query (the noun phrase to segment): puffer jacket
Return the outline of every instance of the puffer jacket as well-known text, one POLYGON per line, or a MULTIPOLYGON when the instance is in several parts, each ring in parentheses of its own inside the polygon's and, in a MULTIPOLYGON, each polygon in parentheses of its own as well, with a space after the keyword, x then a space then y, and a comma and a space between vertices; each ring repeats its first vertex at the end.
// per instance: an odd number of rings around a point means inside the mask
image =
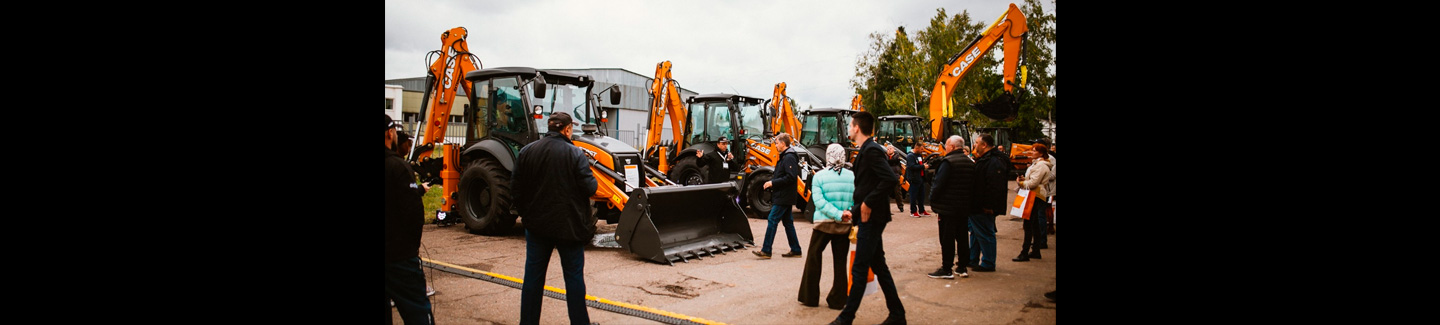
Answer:
POLYGON ((838 173, 832 169, 827 168, 816 173, 812 180, 813 184, 812 200, 815 205, 814 222, 837 222, 842 220, 842 213, 851 209, 854 205, 853 197, 855 189, 854 174, 851 170, 842 168, 838 173))

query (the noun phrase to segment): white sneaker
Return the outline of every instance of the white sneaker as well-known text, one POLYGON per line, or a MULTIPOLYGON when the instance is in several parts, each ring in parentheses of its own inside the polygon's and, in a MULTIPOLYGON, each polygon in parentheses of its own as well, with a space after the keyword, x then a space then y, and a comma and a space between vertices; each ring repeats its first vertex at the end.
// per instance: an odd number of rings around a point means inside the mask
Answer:
POLYGON ((427 286, 426 289, 427 291, 426 296, 432 296, 436 294, 436 291, 432 288, 429 286, 427 286))
POLYGON ((962 278, 968 278, 969 275, 968 272, 961 272, 957 274, 962 278))

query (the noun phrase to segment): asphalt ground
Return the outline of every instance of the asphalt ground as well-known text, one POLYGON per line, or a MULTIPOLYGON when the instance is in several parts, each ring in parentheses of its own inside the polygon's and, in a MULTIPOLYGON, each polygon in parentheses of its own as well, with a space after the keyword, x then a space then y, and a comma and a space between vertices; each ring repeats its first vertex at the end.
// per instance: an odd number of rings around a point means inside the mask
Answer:
MULTIPOLYGON (((821 307, 804 307, 796 299, 805 258, 783 258, 779 254, 789 250, 782 227, 776 234, 773 259, 763 260, 751 254, 763 241, 767 220, 754 218, 748 219, 757 247, 669 266, 642 259, 619 248, 586 247, 585 276, 588 295, 721 323, 738 324, 827 324, 840 312, 826 308, 822 298, 821 307)), ((1055 303, 1042 296, 1055 288, 1056 236, 1050 233, 1048 249, 1042 250, 1043 258, 1024 262, 1011 261, 1019 252, 1023 232, 1019 218, 997 215, 997 266, 995 272, 970 272, 969 278, 933 279, 925 276, 939 267, 941 258, 935 214, 919 218, 911 218, 908 210, 903 214, 892 204, 888 205, 894 218, 884 233, 884 249, 910 324, 1055 324, 1055 303)), ((438 292, 431 299, 437 324, 518 324, 520 305, 520 290, 487 281, 427 268, 427 282, 438 292)), ((501 236, 471 235, 460 226, 440 227, 425 224, 422 241, 421 258, 517 278, 524 278, 525 244, 522 232, 501 236)), ((855 323, 872 324, 882 322, 888 314, 882 292, 864 297, 855 323)), ((662 324, 651 320, 590 307, 591 321, 601 324, 662 324)), ((542 303, 542 324, 568 324, 565 301, 545 297, 542 303)), ((546 286, 565 288, 557 252, 553 253, 546 279, 546 286)), ((808 248, 812 223, 799 220, 794 223, 801 248, 808 248)), ((826 251, 820 295, 828 294, 832 273, 829 268, 830 256, 826 251)), ((600 232, 614 232, 614 225, 600 226, 600 232)), ((402 324, 399 315, 392 309, 394 324, 402 324)), ((1012 199, 1015 183, 1010 184, 1012 199)))

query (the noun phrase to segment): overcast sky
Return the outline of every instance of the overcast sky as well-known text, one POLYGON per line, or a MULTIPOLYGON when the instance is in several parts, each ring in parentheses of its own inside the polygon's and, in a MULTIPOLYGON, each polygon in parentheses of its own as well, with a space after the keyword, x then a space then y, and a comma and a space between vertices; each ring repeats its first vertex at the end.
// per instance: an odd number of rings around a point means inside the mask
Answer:
MULTIPOLYGON (((448 0, 387 0, 385 8, 385 79, 423 77, 430 62, 424 61, 426 52, 440 49, 440 34, 450 28, 464 27, 469 31, 468 46, 486 68, 521 66, 548 69, 621 68, 652 78, 657 62, 672 61, 672 77, 684 88, 701 93, 733 93, 770 99, 775 83, 786 82, 788 95, 802 107, 848 107, 855 90, 850 85, 857 59, 869 46, 867 35, 876 31, 893 35, 897 26, 904 26, 909 34, 926 27, 938 8, 944 8, 949 16, 967 11, 972 20, 994 22, 1012 2, 1023 6, 1022 0, 898 0, 876 1, 836 0, 747 0, 677 1, 621 0, 597 1, 561 0, 452 1, 448 0)), ((1054 10, 1048 0, 1043 2, 1046 12, 1054 10)))

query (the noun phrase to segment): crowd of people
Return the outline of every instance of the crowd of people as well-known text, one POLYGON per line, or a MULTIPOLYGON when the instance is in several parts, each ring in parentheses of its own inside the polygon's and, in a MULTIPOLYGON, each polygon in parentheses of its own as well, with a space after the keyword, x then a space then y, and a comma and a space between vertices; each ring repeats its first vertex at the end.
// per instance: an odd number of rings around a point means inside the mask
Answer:
MULTIPOLYGON (((873 274, 890 312, 883 324, 905 324, 905 310, 886 260, 882 237, 892 217, 888 202, 894 198, 897 209, 904 213, 903 197, 909 196, 911 217, 928 217, 924 202, 929 198, 936 217, 941 252, 940 267, 927 276, 940 279, 970 276, 969 272, 994 272, 996 267, 995 217, 1008 212, 1009 156, 995 148, 992 135, 980 135, 971 150, 960 135, 943 140, 944 156, 927 165, 917 146, 902 159, 893 145, 877 143, 872 137, 877 120, 869 112, 859 112, 851 117, 849 135, 859 150, 852 163, 846 161, 846 149, 837 143, 825 149, 825 167, 814 174, 810 200, 814 206, 814 223, 797 298, 804 306, 819 307, 823 250, 830 248, 834 277, 825 301, 827 307, 842 311, 830 324, 849 324, 854 320, 867 285, 867 275, 873 274), (926 169, 934 168, 933 184, 927 184, 926 169), (902 175, 909 190, 901 190, 902 175), (849 244, 855 244, 852 260, 849 244)), ((584 154, 570 142, 573 122, 568 113, 558 112, 550 115, 546 136, 520 149, 513 178, 535 180, 513 183, 514 201, 524 221, 527 254, 521 300, 521 324, 539 324, 540 302, 551 252, 559 250, 571 324, 589 324, 584 277, 584 245, 594 236, 596 219, 589 211, 589 198, 598 186, 584 154)), ((419 265, 418 250, 423 213, 420 197, 424 192, 403 157, 410 147, 397 135, 393 122, 387 115, 386 154, 386 296, 407 324, 433 324, 423 273, 419 265)), ((789 250, 782 257, 803 257, 791 212, 798 195, 796 181, 802 178, 793 136, 782 132, 771 139, 781 155, 772 178, 762 186, 773 192, 762 248, 753 254, 769 260, 778 227, 784 227, 789 250)), ((1049 207, 1054 201, 1054 163, 1048 142, 1035 143, 1030 167, 1015 180, 1019 187, 1035 194, 1031 213, 1023 223, 1025 237, 1017 263, 1042 258, 1049 207)), ((699 151, 696 156, 710 163, 722 164, 731 157, 724 146, 712 158, 699 151)), ((1044 296, 1054 300, 1053 290, 1044 296)))

